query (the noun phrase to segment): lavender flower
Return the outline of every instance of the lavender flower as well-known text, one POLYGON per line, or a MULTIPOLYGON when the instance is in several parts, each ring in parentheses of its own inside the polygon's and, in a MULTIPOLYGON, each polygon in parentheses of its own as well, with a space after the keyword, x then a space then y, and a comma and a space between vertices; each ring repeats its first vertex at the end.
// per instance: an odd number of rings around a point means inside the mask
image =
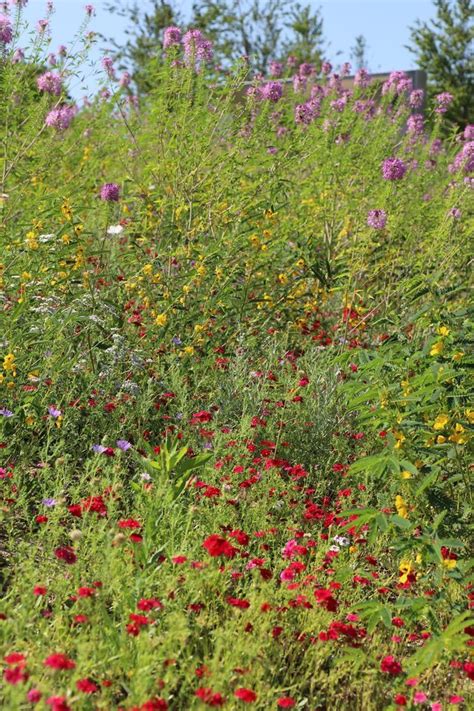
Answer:
POLYGON ((124 452, 132 448, 132 444, 128 441, 123 439, 120 439, 116 441, 116 443, 117 447, 124 452))
POLYGON ((120 197, 120 189, 118 185, 114 183, 105 183, 101 188, 100 192, 100 196, 101 200, 108 202, 118 202, 120 197))
POLYGON ((43 34, 45 32, 49 25, 49 21, 45 19, 40 19, 37 23, 36 27, 39 34, 43 34))
POLYGON ((53 95, 59 96, 62 91, 62 79, 60 75, 54 72, 48 71, 41 75, 37 79, 37 85, 39 90, 53 95))
POLYGON ((261 97, 266 100, 276 103, 280 100, 283 94, 283 87, 281 83, 272 81, 264 85, 261 89, 261 97))
POLYGON ((407 129, 409 133, 415 136, 422 135, 424 130, 424 120, 423 115, 419 114, 413 114, 408 118, 407 123, 407 129))
POLYGON ((86 4, 84 9, 85 9, 86 14, 90 17, 91 16, 94 14, 95 10, 94 6, 90 4, 86 4))
POLYGON ((392 157, 385 160, 382 165, 382 171, 384 179, 393 181, 397 180, 401 180, 404 176, 406 172, 407 168, 403 161, 397 158, 392 157))
POLYGON ((46 117, 45 122, 47 126, 55 128, 59 131, 66 130, 77 112, 77 107, 73 106, 62 106, 50 111, 46 117))
POLYGON ((269 72, 272 77, 277 78, 281 77, 283 73, 283 65, 282 63, 275 60, 272 60, 270 63, 269 72))
POLYGON ((15 63, 19 63, 23 61, 25 57, 24 52, 21 48, 17 48, 14 52, 12 58, 12 63, 17 64, 15 63))
POLYGON ((474 141, 468 141, 454 159, 454 163, 449 167, 450 171, 451 172, 463 171, 466 175, 474 171, 474 141))
POLYGON ((185 58, 188 62, 197 60, 208 61, 212 59, 213 53, 212 43, 206 39, 200 30, 196 29, 192 29, 185 33, 183 40, 185 58))
POLYGON ((5 44, 5 45, 11 42, 13 38, 13 31, 11 23, 8 17, 4 15, 0 15, 0 43, 5 44))
POLYGON ((174 46, 180 45, 181 41, 181 31, 179 27, 173 26, 168 26, 164 31, 163 45, 164 49, 174 46))
POLYGON ((115 79, 115 71, 113 65, 113 61, 111 57, 105 56, 101 59, 101 63, 109 78, 111 79, 115 79))
POLYGON ((14 414, 13 412, 5 408, 1 408, 3 409, 0 409, 0 416, 2 416, 8 418, 13 416, 14 414))
POLYGON ((367 225, 372 228, 378 230, 383 229, 386 225, 387 219, 387 215, 385 211, 381 209, 375 209, 369 211, 367 218, 367 225))
POLYGON ((454 99, 453 95, 448 92, 443 92, 435 97, 437 105, 435 109, 435 113, 442 114, 446 113, 450 105, 454 99))
POLYGON ((94 444, 92 448, 95 453, 97 454, 101 454, 106 451, 107 448, 104 446, 100 444, 94 444))
POLYGON ((61 410, 58 409, 53 406, 49 406, 51 407, 48 407, 48 411, 51 417, 56 418, 60 417, 62 414, 61 410))
POLYGON ((460 219, 462 215, 461 209, 454 207, 449 210, 448 215, 449 216, 455 219, 460 219))
POLYGON ((358 86, 362 88, 365 88, 369 86, 371 82, 371 76, 365 68, 360 68, 356 73, 354 78, 354 82, 355 86, 358 86))
POLYGON ((42 500, 42 504, 46 507, 51 508, 57 505, 57 500, 53 498, 46 498, 42 500))
POLYGON ((470 124, 465 127, 463 134, 463 138, 468 141, 470 140, 474 140, 474 125, 470 124))
POLYGON ((410 93, 409 100, 409 104, 411 108, 418 109, 422 107, 424 99, 424 92, 421 88, 416 90, 414 90, 410 93))

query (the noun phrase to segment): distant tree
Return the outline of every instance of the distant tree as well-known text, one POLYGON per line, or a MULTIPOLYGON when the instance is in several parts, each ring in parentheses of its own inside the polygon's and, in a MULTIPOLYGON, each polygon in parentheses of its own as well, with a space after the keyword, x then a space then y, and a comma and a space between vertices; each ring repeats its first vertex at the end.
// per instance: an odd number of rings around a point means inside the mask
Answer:
POLYGON ((451 93, 454 99, 446 114, 447 118, 461 126, 474 122, 474 0, 434 0, 436 11, 436 18, 427 23, 418 21, 411 29, 411 43, 407 48, 417 56, 419 67, 428 73, 428 93, 430 97, 443 92, 451 93))
POLYGON ((301 6, 298 2, 291 10, 290 15, 290 20, 288 25, 289 35, 288 41, 284 42, 283 49, 286 55, 295 55, 300 62, 320 63, 323 57, 324 36, 323 29, 323 20, 320 7, 312 11, 310 5, 301 6))
POLYGON ((178 25, 185 30, 190 27, 201 29, 206 36, 214 42, 215 63, 227 65, 243 56, 248 56, 254 71, 266 72, 270 59, 278 60, 289 54, 295 55, 300 62, 316 62, 321 59, 323 42, 323 22, 319 10, 312 11, 310 5, 303 5, 293 0, 194 0, 190 22, 186 23, 173 0, 150 0, 148 11, 136 2, 128 4, 114 2, 107 7, 109 11, 128 18, 127 41, 121 45, 112 40, 116 57, 124 68, 131 69, 135 84, 142 94, 150 88, 150 62, 160 58, 164 28, 170 25, 178 25))
POLYGON ((367 49, 367 42, 365 36, 361 34, 355 38, 355 43, 351 50, 350 56, 354 63, 356 69, 367 68, 367 59, 366 55, 367 49))

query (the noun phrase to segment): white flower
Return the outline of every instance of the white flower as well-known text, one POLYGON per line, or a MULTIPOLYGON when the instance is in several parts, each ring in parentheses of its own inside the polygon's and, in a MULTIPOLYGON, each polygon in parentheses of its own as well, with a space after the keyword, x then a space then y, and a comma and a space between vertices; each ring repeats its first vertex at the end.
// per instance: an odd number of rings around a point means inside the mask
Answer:
POLYGON ((107 234, 112 235, 118 235, 122 233, 124 229, 122 225, 118 224, 119 225, 113 225, 109 226, 107 230, 107 234))

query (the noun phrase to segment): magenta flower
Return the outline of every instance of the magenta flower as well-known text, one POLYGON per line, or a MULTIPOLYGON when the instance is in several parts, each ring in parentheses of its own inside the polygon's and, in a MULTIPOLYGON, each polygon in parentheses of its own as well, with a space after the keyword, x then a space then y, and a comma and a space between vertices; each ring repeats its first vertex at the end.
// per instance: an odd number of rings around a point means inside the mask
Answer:
POLYGON ((283 92, 283 87, 281 83, 272 81, 264 85, 261 89, 261 97, 266 100, 276 103, 281 99, 283 92))
POLYGON ((385 211, 381 209, 375 209, 368 212, 367 225, 372 228, 378 230, 383 229, 386 225, 387 219, 387 215, 385 211))
POLYGON ((11 23, 8 17, 4 15, 0 15, 0 43, 7 44, 11 42, 13 38, 13 31, 11 23))
POLYGON ((66 130, 77 112, 77 107, 73 106, 62 106, 50 111, 46 117, 45 122, 47 126, 55 128, 59 131, 66 130))
POLYGON ((174 46, 180 45, 182 36, 180 28, 175 26, 169 26, 164 30, 163 45, 164 49, 174 46))
POLYGON ((435 113, 442 114, 446 113, 450 105, 454 99, 453 95, 448 92, 443 92, 435 97, 437 105, 435 109, 435 113))
POLYGON ((212 59, 213 53, 212 43, 206 39, 200 30, 196 29, 192 29, 185 33, 183 40, 185 59, 188 60, 197 60, 208 61, 212 59))
POLYGON ((41 75, 37 79, 37 85, 39 90, 53 95, 59 96, 62 91, 62 79, 60 75, 54 72, 48 71, 41 75))
POLYGON ((280 62, 273 60, 270 63, 269 72, 272 77, 278 78, 282 76, 283 72, 283 64, 280 62))
POLYGON ((114 183, 106 183, 101 187, 100 192, 100 196, 101 200, 108 202, 118 202, 120 197, 120 189, 118 185, 114 183))
POLYGON ((60 417, 62 414, 61 410, 58 409, 53 406, 49 406, 51 407, 48 407, 48 411, 51 417, 56 418, 60 417))
POLYGON ((402 179, 406 173, 407 167, 403 162, 403 161, 397 158, 389 158, 384 161, 382 167, 382 171, 384 179, 393 181, 402 179))

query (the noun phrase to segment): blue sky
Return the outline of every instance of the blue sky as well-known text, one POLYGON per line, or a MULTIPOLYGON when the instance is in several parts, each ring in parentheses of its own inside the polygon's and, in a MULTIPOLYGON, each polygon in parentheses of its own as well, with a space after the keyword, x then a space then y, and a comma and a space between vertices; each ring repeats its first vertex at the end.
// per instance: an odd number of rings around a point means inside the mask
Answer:
MULTIPOLYGON (((321 7, 324 20, 325 35, 329 43, 328 58, 337 63, 349 58, 350 50, 357 34, 364 34, 368 44, 368 64, 371 71, 415 68, 414 58, 404 47, 410 37, 408 28, 416 19, 427 20, 434 16, 432 0, 322 0, 311 3, 316 7, 321 7), (337 57, 338 50, 343 53, 337 57)), ((59 44, 69 44, 84 16, 84 7, 87 0, 55 0, 56 11, 52 19, 52 34, 51 51, 55 50, 59 44)), ((107 13, 102 0, 92 1, 97 13, 90 24, 92 29, 109 37, 113 36, 117 41, 124 36, 125 19, 107 13)), ((45 16, 46 0, 29 0, 24 14, 33 23, 45 16)), ((85 82, 79 82, 74 92, 81 96, 87 89, 92 90, 96 85, 93 65, 85 71, 85 82)), ((192 0, 176 3, 186 14, 191 6, 192 0)), ((90 57, 97 66, 101 52, 97 46, 90 57)), ((147 0, 140 0, 140 5, 147 6, 147 0)))

